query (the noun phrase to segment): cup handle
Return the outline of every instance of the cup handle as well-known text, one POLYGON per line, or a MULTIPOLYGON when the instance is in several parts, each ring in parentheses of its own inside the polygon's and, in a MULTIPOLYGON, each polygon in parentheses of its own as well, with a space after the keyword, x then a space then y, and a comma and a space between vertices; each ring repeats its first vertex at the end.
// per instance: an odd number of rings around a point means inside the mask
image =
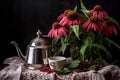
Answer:
POLYGON ((51 66, 55 66, 55 62, 51 62, 50 64, 51 66))
POLYGON ((56 68, 55 62, 51 62, 50 64, 55 70, 56 68))

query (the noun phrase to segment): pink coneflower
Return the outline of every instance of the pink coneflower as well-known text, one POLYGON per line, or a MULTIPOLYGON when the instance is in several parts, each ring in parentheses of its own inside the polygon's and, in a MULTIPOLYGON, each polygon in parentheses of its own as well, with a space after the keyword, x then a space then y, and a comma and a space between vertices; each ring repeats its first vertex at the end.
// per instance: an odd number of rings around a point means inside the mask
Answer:
POLYGON ((60 16, 59 15, 59 20, 61 17, 60 24, 62 24, 63 26, 67 26, 78 25, 82 22, 84 22, 84 20, 79 13, 76 12, 72 10, 67 10, 64 12, 65 13, 60 16))
POLYGON ((67 35, 68 30, 60 24, 58 22, 54 22, 52 25, 52 29, 49 31, 48 36, 54 38, 65 36, 67 35))
POLYGON ((113 34, 118 35, 116 27, 114 23, 110 20, 106 20, 103 24, 104 28, 105 28, 104 31, 107 36, 109 35, 110 36, 113 34))
POLYGON ((103 30, 103 27, 100 20, 95 16, 93 16, 89 18, 88 21, 83 24, 83 28, 87 29, 87 31, 91 30, 92 29, 95 31, 99 31, 99 32, 103 30))
POLYGON ((96 5, 93 9, 89 11, 89 14, 95 15, 100 19, 101 19, 108 16, 107 12, 104 10, 103 9, 101 6, 102 5, 96 5))
POLYGON ((60 20, 65 16, 67 15, 69 11, 70 11, 72 10, 68 9, 64 11, 64 13, 57 17, 59 18, 56 19, 60 20))

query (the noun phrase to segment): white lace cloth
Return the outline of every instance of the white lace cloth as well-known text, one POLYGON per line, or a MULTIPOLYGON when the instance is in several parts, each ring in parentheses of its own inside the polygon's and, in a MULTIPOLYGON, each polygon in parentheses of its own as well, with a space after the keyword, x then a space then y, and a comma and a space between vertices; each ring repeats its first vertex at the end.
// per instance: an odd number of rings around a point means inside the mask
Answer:
MULTIPOLYGON (((9 66, 7 66, 3 69, 0 72, 0 80, 105 80, 105 78, 104 76, 109 73, 111 75, 107 77, 110 79, 109 80, 116 80, 120 80, 120 71, 119 67, 115 66, 116 65, 111 65, 104 67, 96 73, 94 71, 82 72, 79 73, 75 72, 69 74, 63 75, 56 75, 56 79, 55 77, 55 73, 54 72, 52 73, 42 72, 39 70, 33 70, 25 69, 23 62, 19 57, 13 57, 6 59, 4 62, 4 64, 9 64, 9 66)), ((106 79, 107 80, 108 80, 108 79, 106 79)))

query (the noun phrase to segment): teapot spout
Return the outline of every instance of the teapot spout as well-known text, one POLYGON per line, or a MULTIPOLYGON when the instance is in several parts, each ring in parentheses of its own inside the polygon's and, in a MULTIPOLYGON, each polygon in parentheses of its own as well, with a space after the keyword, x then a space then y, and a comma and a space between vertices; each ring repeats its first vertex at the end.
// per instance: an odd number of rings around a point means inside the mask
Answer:
POLYGON ((19 57, 23 59, 25 62, 25 57, 22 53, 18 45, 15 41, 11 41, 10 43, 14 45, 17 51, 19 57))

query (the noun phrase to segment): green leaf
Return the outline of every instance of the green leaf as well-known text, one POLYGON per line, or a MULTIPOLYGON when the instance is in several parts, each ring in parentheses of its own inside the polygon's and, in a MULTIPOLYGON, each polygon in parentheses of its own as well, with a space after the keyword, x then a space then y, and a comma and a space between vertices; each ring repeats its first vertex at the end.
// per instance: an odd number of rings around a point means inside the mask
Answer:
POLYGON ((81 10, 86 17, 89 18, 88 14, 87 13, 89 12, 86 8, 82 1, 83 0, 80 0, 81 8, 81 10))
POLYGON ((80 49, 80 52, 82 56, 82 60, 86 59, 85 58, 85 53, 89 45, 90 45, 89 42, 88 38, 87 37, 84 41, 84 43, 80 49))
POLYGON ((80 40, 79 35, 79 25, 74 25, 70 27, 74 30, 73 31, 78 39, 80 40))
POLYGON ((81 9, 81 10, 86 17, 89 18, 88 14, 86 14, 90 11, 86 10, 81 9))
POLYGON ((105 52, 106 52, 107 57, 111 57, 111 56, 109 52, 105 47, 104 45, 95 43, 91 45, 94 47, 102 50, 105 52))
POLYGON ((64 55, 65 49, 66 51, 67 45, 66 44, 62 43, 62 47, 61 45, 60 49, 64 55))
POLYGON ((85 52, 87 48, 87 45, 83 45, 80 50, 81 56, 82 56, 82 60, 86 59, 85 58, 85 52))
POLYGON ((94 32, 92 31, 91 31, 87 34, 89 35, 88 38, 89 43, 90 43, 94 42, 95 38, 96 37, 94 32))
POLYGON ((64 73, 68 73, 72 71, 71 70, 67 68, 64 68, 63 71, 64 73))
POLYGON ((76 60, 72 61, 70 65, 67 67, 74 69, 72 68, 77 68, 79 66, 80 62, 79 60, 76 60))
POLYGON ((67 44, 66 38, 62 39, 64 38, 61 38, 61 45, 60 50, 62 51, 63 55, 66 49, 69 44, 68 42, 67 44))
POLYGON ((115 61, 110 64, 113 65, 114 65, 120 61, 118 58, 116 61, 115 59, 115 61))
POLYGON ((74 9, 74 11, 77 11, 77 4, 74 9))
POLYGON ((87 10, 84 4, 83 4, 82 0, 80 0, 81 7, 83 10, 87 10))
POLYGON ((97 68, 95 67, 97 66, 93 65, 89 67, 88 70, 95 70, 97 68))
POLYGON ((108 38, 105 38, 105 40, 106 40, 115 46, 119 49, 120 49, 120 46, 116 43, 108 38))
POLYGON ((67 68, 63 68, 63 70, 58 70, 60 71, 55 70, 55 72, 59 75, 63 75, 71 72, 71 70, 67 68))
POLYGON ((118 27, 119 25, 119 29, 120 29, 120 25, 119 24, 116 20, 111 17, 106 17, 109 19, 114 22, 118 27))
POLYGON ((84 13, 89 13, 89 10, 85 10, 81 9, 84 13))
POLYGON ((60 38, 57 38, 52 40, 52 45, 56 45, 58 42, 60 38))

